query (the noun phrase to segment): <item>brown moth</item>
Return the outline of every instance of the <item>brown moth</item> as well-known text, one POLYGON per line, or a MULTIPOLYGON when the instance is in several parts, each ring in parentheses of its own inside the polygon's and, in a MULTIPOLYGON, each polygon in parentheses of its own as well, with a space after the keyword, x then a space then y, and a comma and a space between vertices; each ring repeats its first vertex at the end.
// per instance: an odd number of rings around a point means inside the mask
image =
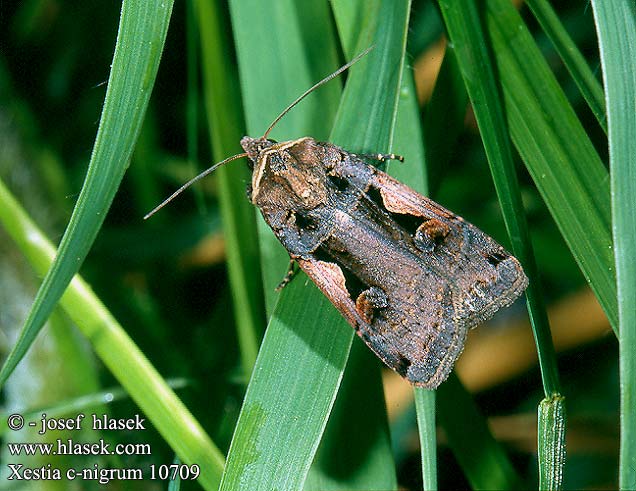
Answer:
MULTIPOLYGON (((344 71, 366 54, 367 50, 304 93, 279 115, 261 138, 244 137, 240 144, 246 152, 220 162, 186 184, 146 216, 146 219, 191 184, 231 160, 247 156, 253 172, 248 195, 291 257, 338 309, 372 351, 387 365, 417 387, 435 388, 447 378, 463 348, 467 330, 492 317, 496 311, 512 303, 525 289, 528 281, 517 259, 478 228, 367 163, 367 160, 403 159, 394 155, 358 155, 329 143, 319 142, 310 137, 278 143, 266 137, 274 125, 306 95, 344 71)), ((292 277, 288 274, 281 287, 292 277)))

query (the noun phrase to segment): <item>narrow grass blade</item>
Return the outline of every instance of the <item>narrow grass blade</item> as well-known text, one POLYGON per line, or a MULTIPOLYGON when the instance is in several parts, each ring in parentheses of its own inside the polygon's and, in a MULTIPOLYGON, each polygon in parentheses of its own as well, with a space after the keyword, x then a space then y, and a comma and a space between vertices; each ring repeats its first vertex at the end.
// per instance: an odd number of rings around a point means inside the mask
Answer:
POLYGON ((520 260, 530 281, 526 294, 528 306, 540 360, 545 393, 549 395, 560 391, 554 348, 552 343, 546 311, 543 302, 539 277, 525 217, 508 133, 508 129, 494 67, 489 55, 488 42, 484 35, 478 10, 474 1, 461 6, 457 5, 453 8, 442 6, 442 11, 458 60, 479 127, 508 232, 510 236, 513 252, 520 260))
MULTIPOLYGON (((245 186, 250 180, 250 170, 242 163, 220 167, 216 172, 219 184, 220 207, 225 235, 228 270, 244 375, 247 382, 254 364, 265 327, 263 288, 259 255, 259 242, 257 233, 255 209, 246 197, 245 186)), ((200 29, 204 84, 204 98, 215 162, 242 151, 239 142, 244 132, 244 127, 237 75, 228 69, 230 56, 230 43, 222 24, 227 21, 221 13, 217 3, 203 0, 196 0, 196 10, 200 29)))
MULTIPOLYGON (((168 486, 168 491, 180 491, 181 487, 181 478, 180 473, 177 473, 177 474, 174 479, 171 479, 168 486)), ((173 465, 178 466, 180 466, 181 462, 181 461, 178 456, 175 456, 175 457, 173 461, 173 465)))
POLYGON ((406 184, 423 195, 428 195, 428 173, 429 163, 423 141, 423 132, 412 69, 405 63, 402 76, 402 83, 399 94, 398 109, 393 142, 392 151, 404 157, 404 162, 388 162, 386 169, 388 173, 401 182, 406 184))
POLYGON ((124 0, 122 9, 118 36, 101 120, 85 182, 58 251, 58 255, 46 275, 38 293, 19 339, 0 371, 0 388, 30 346, 86 256, 99 230, 127 167, 141 126, 158 67, 166 35, 173 2, 169 0, 144 1, 140 0, 124 0))
POLYGON ((636 488, 636 384, 636 261, 636 173, 636 5, 632 2, 609 0, 600 1, 596 0, 592 2, 597 27, 606 96, 608 119, 612 201, 613 232, 618 296, 620 389, 621 393, 621 441, 619 471, 619 486, 623 490, 636 488))
MULTIPOLYGON (((526 222, 517 179, 499 85, 489 51, 489 43, 482 29, 481 17, 475 2, 466 2, 459 9, 457 5, 453 8, 444 3, 441 9, 454 47, 479 127, 507 228, 511 239, 513 253, 520 259, 530 282, 526 292, 527 304, 538 353, 543 384, 546 397, 553 398, 561 392, 554 350, 537 267, 526 222)), ((563 464, 563 459, 556 461, 539 460, 540 468, 548 467, 553 468, 563 464)), ((551 433, 540 436, 545 441, 549 438, 563 436, 551 433)), ((560 477, 562 471, 553 474, 560 477)), ((550 445, 558 446, 556 441, 550 445)), ((555 484, 559 489, 561 482, 555 484)))
MULTIPOLYGON (((79 276, 75 276, 60 301, 61 306, 91 343, 96 353, 130 395, 151 422, 184 462, 201 465, 199 481, 206 489, 215 489, 218 485, 223 466, 223 456, 206 434, 197 421, 169 387, 164 380, 88 286, 79 276)), ((0 181, 0 220, 36 272, 42 274, 49 269, 55 255, 55 249, 34 224, 0 181)))
POLYGON ((539 471, 539 489, 552 491, 562 489, 563 473, 563 468, 565 461, 565 442, 566 416, 565 401, 563 397, 555 395, 542 401, 539 406, 538 411, 538 459, 540 464, 539 471))
MULTIPOLYGON (((451 440, 451 448, 455 451, 461 466, 475 489, 494 489, 498 486, 511 489, 521 482, 505 452, 491 434, 486 420, 476 407, 469 394, 456 377, 452 376, 436 393, 438 411, 444 412, 437 418, 451 440), (473 448, 483 449, 484 458, 475 466, 470 453, 473 448), (456 401, 471 401, 465 405, 456 401)), ((426 109, 423 126, 424 138, 426 145, 427 164, 434 175, 429 177, 433 190, 438 187, 441 171, 450 159, 455 143, 464 125, 468 97, 453 49, 447 49, 430 102, 426 109)), ((426 451, 426 445, 431 446, 431 435, 422 433, 422 426, 434 424, 432 415, 427 416, 424 404, 433 404, 432 398, 416 393, 416 404, 418 404, 418 422, 422 452, 426 451)), ((435 469, 433 461, 424 462, 428 455, 422 454, 423 461, 424 483, 429 483, 433 488, 432 473, 435 469)), ((433 412, 434 408, 427 410, 433 412)))
POLYGON ((553 9, 548 0, 527 0, 526 3, 553 44, 594 115, 603 129, 607 132, 607 126, 603 90, 599 82, 580 51, 574 43, 553 9))
MULTIPOLYGON (((186 0, 185 4, 186 16, 187 83, 186 104, 186 129, 187 151, 188 162, 193 171, 196 170, 196 163, 198 162, 199 150, 199 128, 200 96, 198 87, 200 63, 198 46, 199 40, 199 31, 196 12, 196 0, 186 0)), ((201 214, 205 210, 202 193, 197 187, 193 191, 198 209, 201 214)))
MULTIPOLYGON (((305 490, 317 489, 394 489, 397 484, 384 401, 377 360, 359 340, 355 338, 342 384, 315 459, 305 484, 305 490)), ((392 150, 399 149, 409 161, 409 165, 386 165, 392 174, 402 172, 421 188, 425 185, 423 158, 417 113, 417 104, 410 74, 404 67, 398 102, 398 115, 395 125, 395 138, 392 150)), ((356 46, 357 40, 361 35, 361 26, 370 27, 377 18, 381 3, 377 2, 332 2, 334 13, 346 57, 351 60, 362 48, 356 46)), ((365 145, 365 151, 373 152, 375 147, 365 145)), ((357 125, 347 130, 355 132, 357 125)), ((406 19, 401 16, 401 21, 406 25, 406 19)))
MULTIPOLYGON (((333 404, 353 337, 353 331, 314 286, 305 286, 302 277, 294 280, 283 291, 265 335, 231 446, 221 489, 233 489, 238 486, 286 489, 301 489, 327 421, 328 414, 333 404)), ((345 115, 344 105, 355 109, 361 117, 353 126, 344 126, 333 133, 334 139, 350 148, 349 135, 358 148, 373 148, 379 151, 388 147, 391 125, 386 126, 386 120, 392 121, 395 116, 408 10, 406 6, 383 1, 375 19, 359 33, 361 39, 354 43, 358 52, 372 44, 377 48, 351 70, 340 110, 345 115), (365 111, 374 111, 374 116, 364 115, 365 111)), ((270 39, 277 23, 271 23, 271 11, 265 16, 270 39)), ((290 39, 276 55, 280 59, 286 45, 295 45, 298 40, 290 39)), ((294 6, 286 14, 287 24, 294 11, 294 6)), ((241 61, 241 38, 236 37, 241 61)), ((263 56, 258 49, 252 53, 253 58, 263 56)), ((237 12, 232 11, 235 26, 238 21, 237 12)), ((251 30, 258 32, 260 27, 248 24, 251 30)), ((247 97, 246 106, 249 127, 249 101, 247 97)), ((248 63, 240 71, 255 68, 248 63)), ((243 84, 248 83, 243 75, 243 84)), ((260 21, 257 17, 251 23, 260 21)))
POLYGON ((354 50, 348 53, 350 58, 373 45, 373 50, 367 55, 366 59, 350 70, 357 75, 351 76, 341 100, 336 121, 332 130, 330 141, 355 151, 380 151, 385 148, 389 150, 393 148, 393 139, 398 107, 398 99, 403 67, 403 60, 406 38, 404 32, 407 28, 408 17, 406 5, 399 8, 389 8, 384 0, 369 4, 363 9, 358 8, 357 18, 350 19, 350 13, 338 15, 339 9, 352 8, 343 6, 344 2, 339 0, 333 3, 340 36, 352 39, 350 33, 354 31, 357 35, 356 42, 351 44, 354 50), (346 18, 350 21, 345 25, 342 18, 346 18), (366 111, 362 112, 360 107, 365 107, 366 111), (385 93, 388 87, 391 92, 385 93))
POLYGON ((423 485, 423 489, 428 491, 437 489, 437 459, 436 436, 436 423, 435 410, 436 392, 424 389, 415 389, 415 397, 421 454, 423 485))
POLYGON ((568 101, 514 6, 507 0, 488 0, 486 19, 506 103, 506 110, 511 136, 527 168, 580 268, 600 302, 612 326, 617 326, 616 290, 610 224, 609 178, 608 173, 568 101))

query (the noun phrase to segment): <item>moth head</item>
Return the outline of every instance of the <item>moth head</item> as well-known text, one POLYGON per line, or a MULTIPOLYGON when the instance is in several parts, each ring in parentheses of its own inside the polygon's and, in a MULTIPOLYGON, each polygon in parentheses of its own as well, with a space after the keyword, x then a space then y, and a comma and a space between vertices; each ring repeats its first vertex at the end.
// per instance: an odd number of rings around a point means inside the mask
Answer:
POLYGON ((240 143, 242 147, 247 155, 250 162, 252 169, 257 162, 262 152, 269 148, 276 143, 274 140, 271 140, 264 137, 258 138, 253 138, 248 136, 244 136, 241 140, 240 143))

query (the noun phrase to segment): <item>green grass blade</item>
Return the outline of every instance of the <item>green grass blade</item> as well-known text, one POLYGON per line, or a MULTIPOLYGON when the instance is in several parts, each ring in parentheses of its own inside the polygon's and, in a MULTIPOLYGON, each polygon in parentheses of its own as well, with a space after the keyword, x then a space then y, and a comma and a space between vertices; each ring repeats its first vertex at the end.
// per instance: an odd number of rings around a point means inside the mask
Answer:
MULTIPOLYGON (((512 249, 523 265, 530 282, 526 292, 527 304, 538 353, 545 397, 553 398, 561 392, 555 355, 537 267, 526 222, 508 134, 508 129, 493 63, 490 58, 488 42, 482 30, 480 15, 475 2, 469 2, 451 9, 447 3, 441 7, 452 43, 456 50, 458 59, 479 127, 508 231, 511 238, 512 249)), ((539 459, 540 473, 542 476, 546 467, 553 469, 563 464, 563 459, 546 461, 539 459)), ((551 432, 540 436, 544 442, 550 438, 562 438, 564 434, 556 434, 551 432)), ((557 448, 560 440, 555 440, 549 444, 557 448)), ((559 470, 551 475, 561 477, 563 472, 559 470)), ((549 428, 557 425, 553 423, 544 425, 549 428)), ((556 490, 562 485, 554 482, 556 490)), ((548 411, 547 416, 554 415, 548 411)))
MULTIPOLYGON (((260 486, 283 489, 299 489, 302 485, 321 437, 340 382, 354 333, 314 285, 305 285, 300 276, 284 289, 266 333, 234 435, 222 484, 222 489, 233 489, 239 486, 260 486)), ((345 115, 344 104, 361 114, 356 124, 334 132, 334 139, 348 147, 386 149, 390 138, 385 118, 392 122, 396 108, 408 10, 405 5, 395 5, 391 2, 383 2, 374 21, 366 25, 359 34, 363 40, 354 43, 356 51, 373 43, 377 49, 351 70, 340 111, 345 115), (364 115, 364 111, 378 109, 377 120, 364 115), (372 127, 387 132, 373 135, 372 127), (360 138, 361 126, 365 136, 360 138), (376 85, 384 88, 379 92, 376 85)), ((277 24, 271 22, 271 12, 265 17, 270 38, 278 38, 271 33, 277 24)), ((237 12, 232 11, 235 25, 246 22, 244 16, 238 21, 237 12)), ((245 103, 249 128, 250 98, 245 103)), ((252 83, 243 72, 243 88, 252 83)), ((252 52, 253 57, 263 57, 261 50, 252 52)), ((241 38, 236 37, 241 61, 241 38)), ((246 63, 241 71, 254 68, 251 63, 246 63)), ((260 28, 248 23, 249 29, 258 32, 260 28)), ((296 131, 283 137, 299 136, 296 131)), ((266 119, 267 123, 276 115, 272 114, 266 119)), ((298 42, 291 39, 285 46, 298 42)), ((265 92, 270 97, 279 95, 265 92)))
POLYGON ((619 484, 621 489, 634 489, 636 485, 636 415, 634 409, 636 405, 636 292, 636 184, 636 8, 633 2, 611 1, 596 1, 592 2, 598 33, 607 104, 612 198, 613 232, 618 296, 619 338, 619 361, 621 401, 621 441, 619 465, 619 484))
POLYGON ((345 367, 352 336, 343 344, 339 339, 347 327, 338 321, 326 326, 322 324, 325 317, 335 321, 333 308, 322 300, 322 294, 314 287, 308 288, 298 279, 289 284, 282 293, 280 301, 266 331, 235 430, 228 456, 221 489, 256 489, 260 486, 266 489, 301 489, 336 395, 336 390, 345 367))
POLYGON ((538 408, 538 459, 540 464, 539 471, 539 490, 557 490, 562 489, 563 473, 563 468, 565 461, 565 438, 566 418, 565 399, 559 395, 543 399, 538 408))
MULTIPOLYGON (((389 445, 388 431, 382 391, 379 382, 377 360, 359 340, 355 340, 341 387, 315 459, 305 484, 305 490, 318 489, 371 489, 378 488, 391 489, 396 485, 392 451, 389 445), (347 445, 343 446, 341 441, 346 441, 347 445)), ((387 169, 395 177, 402 177, 416 189, 423 190, 426 186, 424 171, 424 152, 422 148, 417 102, 410 70, 404 68, 399 100, 393 149, 403 154, 408 161, 406 165, 388 163, 387 169)), ((372 22, 380 3, 334 2, 333 6, 336 20, 346 56, 351 59, 356 53, 356 38, 359 34, 359 26, 372 22), (365 19, 351 23, 352 19, 365 19)), ((435 428, 429 430, 435 436, 435 428)))
POLYGON ((421 454, 423 485, 423 489, 428 490, 436 490, 437 486, 436 423, 435 410, 436 392, 425 389, 415 389, 415 397, 421 454))
MULTIPOLYGON (((360 341, 355 339, 342 384, 314 462, 305 484, 304 491, 334 489, 372 489, 381 486, 388 489, 395 485, 395 480, 385 412, 381 387, 378 381, 378 361, 360 341), (346 441, 347 445, 343 446, 341 441, 346 441)), ((417 102, 410 70, 405 66, 400 93, 393 149, 404 154, 407 163, 386 166, 393 176, 403 178, 420 191, 425 189, 424 156, 421 140, 417 102)), ((348 34, 356 26, 346 19, 358 18, 352 9, 353 4, 344 2, 333 4, 343 39, 352 39, 348 34)), ((350 47, 344 47, 349 58, 356 48, 353 40, 350 47)), ((427 431, 435 438, 434 423, 427 431)), ((370 10, 368 1, 363 8, 370 10)))
POLYGON ((364 9, 359 8, 354 21, 350 16, 351 3, 345 7, 343 1, 338 0, 333 3, 341 38, 351 38, 350 32, 357 32, 357 42, 351 44, 352 51, 347 52, 349 58, 373 45, 373 49, 367 56, 365 62, 351 69, 351 73, 357 73, 348 82, 339 107, 337 118, 331 133, 331 141, 354 151, 358 150, 372 152, 393 148, 393 139, 398 107, 398 99, 403 67, 403 59, 406 39, 404 32, 407 28, 408 11, 403 8, 390 8, 382 1, 367 4, 364 9), (343 21, 344 17, 350 22, 346 26, 343 21), (360 107, 365 107, 367 111, 361 112, 360 107), (369 37, 369 33, 374 33, 374 38, 369 37), (390 92, 385 94, 388 87, 390 92), (344 13, 339 14, 341 8, 344 13))
POLYGON ((527 0, 526 3, 553 44, 594 115, 603 129, 607 132, 607 126, 603 90, 598 80, 560 21, 548 0, 527 0))
MULTIPOLYGON (((443 415, 438 417, 439 423, 445 430, 451 440, 451 446, 470 482, 475 489, 501 487, 513 489, 520 480, 505 452, 493 437, 488 427, 488 423, 472 401, 471 396, 453 375, 450 380, 441 386, 436 395, 438 402, 438 411, 443 411, 443 415), (470 453, 475 448, 483 449, 484 455, 476 464, 470 453), (456 404, 456 401, 471 401, 469 405, 456 404)), ((439 180, 437 173, 447 165, 464 124, 468 98, 454 51, 447 49, 430 102, 426 109, 423 126, 426 147, 427 163, 432 169, 432 188, 437 189, 439 180)), ((423 422, 417 421, 420 428, 420 438, 423 451, 425 447, 424 437, 430 440, 431 435, 422 435, 423 422)), ((425 484, 427 481, 426 468, 434 466, 433 461, 423 465, 425 484)), ((423 410, 418 410, 418 420, 426 416, 423 410)))
POLYGON ((488 44, 483 33, 478 9, 474 1, 452 8, 443 3, 441 9, 453 44, 478 124, 506 225, 511 239, 512 250, 521 262, 530 281, 526 294, 527 302, 538 352, 545 394, 550 395, 560 391, 556 361, 536 263, 526 222, 506 122, 495 71, 489 52, 488 44))
POLYGON ((141 126, 158 67, 172 9, 172 0, 158 1, 127 0, 123 2, 118 36, 102 115, 85 182, 59 248, 58 254, 37 295, 20 337, 0 371, 0 388, 30 346, 85 258, 99 230, 127 167, 141 126))
MULTIPOLYGON (((252 204, 246 198, 245 185, 250 179, 249 169, 242 162, 218 168, 216 174, 219 184, 220 207, 225 235, 228 272, 233 299, 233 303, 244 374, 246 382, 254 365, 265 326, 264 303, 255 210, 252 204)), ((228 70, 230 43, 223 27, 224 20, 217 3, 203 0, 196 0, 196 7, 201 36, 205 104, 213 149, 214 160, 219 161, 242 151, 239 142, 244 132, 244 124, 241 113, 242 108, 236 74, 228 70)))
POLYGON ((384 399, 383 387, 380 383, 380 368, 374 356, 363 343, 354 336, 354 340, 341 385, 313 463, 303 487, 303 491, 372 490, 389 490, 397 488, 396 472, 391 449, 384 399))
MULTIPOLYGON (((199 32, 195 9, 196 9, 196 0, 188 0, 185 2, 186 18, 186 33, 187 83, 186 106, 186 127, 187 155, 188 161, 193 171, 196 170, 196 163, 198 162, 199 148, 199 141, 198 132, 199 128, 200 96, 198 87, 200 63, 199 57, 198 44, 199 32)), ((193 190, 198 210, 202 213, 205 209, 203 199, 203 194, 196 188, 193 190)))
POLYGON ((429 166, 423 141, 423 130, 421 124, 416 91, 411 68, 405 65, 403 72, 393 144, 392 151, 404 157, 404 163, 388 162, 386 171, 400 182, 405 183, 415 190, 424 195, 428 195, 428 181, 427 171, 429 166))
MULTIPOLYGON (((180 491, 181 487, 181 479, 180 474, 177 474, 175 479, 171 479, 168 485, 168 491, 180 491)), ((181 460, 176 455, 173 461, 173 465, 179 466, 181 464, 181 460)))
MULTIPOLYGON (((91 343, 96 353, 130 395, 151 422, 184 462, 201 465, 201 475, 198 481, 207 489, 215 489, 218 485, 223 466, 223 456, 206 434, 197 421, 169 387, 164 380, 88 286, 80 277, 75 276, 60 301, 60 305, 91 343)), ((0 181, 0 220, 36 272, 41 275, 48 270, 55 256, 55 249, 34 224, 0 181)))
POLYGON ((514 6, 508 0, 488 0, 487 22, 506 102, 506 109, 511 135, 518 151, 580 268, 600 302, 612 326, 617 326, 616 289, 610 227, 611 222, 608 173, 570 105, 514 6))

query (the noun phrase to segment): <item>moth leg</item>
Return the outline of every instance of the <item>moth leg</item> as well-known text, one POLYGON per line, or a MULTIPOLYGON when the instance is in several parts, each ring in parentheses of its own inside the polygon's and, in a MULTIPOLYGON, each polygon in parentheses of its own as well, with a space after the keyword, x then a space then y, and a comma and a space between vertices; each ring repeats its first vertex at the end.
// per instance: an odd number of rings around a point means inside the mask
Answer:
POLYGON ((362 317, 366 323, 371 324, 374 316, 377 309, 386 308, 388 305, 388 298, 385 292, 380 288, 373 286, 360 293, 356 300, 356 308, 358 312, 362 317))
POLYGON ((295 259, 290 258, 290 262, 285 276, 284 277, 275 289, 276 293, 277 292, 281 291, 291 280, 296 273, 295 263, 296 265, 295 259))
POLYGON ((358 154, 359 157, 365 158, 371 160, 375 160, 380 162, 384 162, 388 160, 396 160, 400 162, 404 162, 404 156, 398 155, 391 153, 387 154, 377 153, 375 154, 358 154))

